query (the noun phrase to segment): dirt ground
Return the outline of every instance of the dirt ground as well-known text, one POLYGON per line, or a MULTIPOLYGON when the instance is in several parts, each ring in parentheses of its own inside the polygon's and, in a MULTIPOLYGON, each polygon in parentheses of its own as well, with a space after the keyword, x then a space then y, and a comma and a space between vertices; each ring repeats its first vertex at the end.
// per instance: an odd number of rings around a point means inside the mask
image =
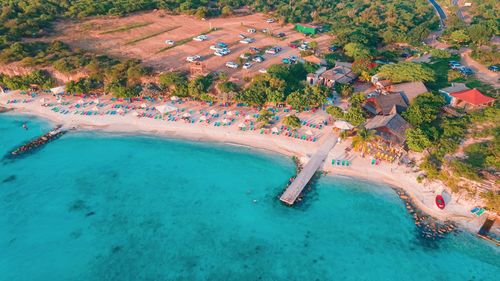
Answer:
POLYGON ((326 50, 332 37, 326 34, 322 34, 314 38, 307 38, 302 34, 294 30, 293 24, 266 23, 266 17, 262 14, 257 14, 235 17, 200 20, 190 16, 182 15, 168 15, 161 11, 141 13, 121 18, 96 18, 77 23, 71 22, 60 22, 56 27, 56 35, 46 39, 51 40, 60 40, 74 47, 124 58, 136 58, 160 72, 165 71, 188 69, 190 64, 186 60, 187 56, 199 55, 203 57, 203 62, 207 71, 224 71, 230 75, 233 80, 240 81, 246 76, 251 76, 273 64, 280 63, 282 58, 292 56, 299 56, 299 50, 287 46, 290 42, 303 39, 317 42, 320 49, 326 50), (261 48, 268 46, 280 46, 284 49, 276 55, 264 54, 265 61, 261 63, 254 63, 250 69, 230 69, 224 66, 227 61, 236 61, 242 53, 248 52, 250 46, 261 48), (167 47, 164 40, 171 40, 178 42, 185 39, 194 37, 208 31, 211 27, 218 29, 208 34, 208 40, 201 42, 191 41, 159 53, 162 48, 167 47), (231 54, 223 57, 217 57, 209 47, 220 40, 230 46, 231 54), (131 25, 132 24, 149 23, 144 26, 119 32, 105 33, 107 31, 131 25), (239 34, 244 34, 257 40, 250 44, 239 43, 239 34), (275 35, 282 31, 287 35, 284 39, 273 37, 260 31, 266 28, 275 35), (133 40, 154 34, 171 28, 171 30, 132 44, 126 44, 133 40), (251 34, 247 32, 248 27, 257 29, 257 33, 251 34))

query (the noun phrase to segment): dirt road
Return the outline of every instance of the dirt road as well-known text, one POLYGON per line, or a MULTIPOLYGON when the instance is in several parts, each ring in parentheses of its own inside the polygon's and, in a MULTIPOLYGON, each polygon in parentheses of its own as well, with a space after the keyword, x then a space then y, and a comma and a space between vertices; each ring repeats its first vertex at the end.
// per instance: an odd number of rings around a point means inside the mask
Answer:
POLYGON ((470 55, 472 51, 466 48, 464 48, 459 51, 461 58, 461 63, 466 66, 474 70, 476 78, 483 82, 490 84, 496 88, 496 89, 500 89, 500 74, 495 72, 491 71, 485 66, 471 58, 470 55))

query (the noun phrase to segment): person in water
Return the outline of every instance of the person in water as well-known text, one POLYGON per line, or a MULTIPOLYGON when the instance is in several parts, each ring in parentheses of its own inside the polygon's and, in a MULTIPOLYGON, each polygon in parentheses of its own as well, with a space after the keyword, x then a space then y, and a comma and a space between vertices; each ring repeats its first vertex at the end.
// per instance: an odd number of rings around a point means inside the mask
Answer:
POLYGON ((28 127, 26 123, 23 123, 22 128, 25 128, 23 129, 28 130, 28 127))

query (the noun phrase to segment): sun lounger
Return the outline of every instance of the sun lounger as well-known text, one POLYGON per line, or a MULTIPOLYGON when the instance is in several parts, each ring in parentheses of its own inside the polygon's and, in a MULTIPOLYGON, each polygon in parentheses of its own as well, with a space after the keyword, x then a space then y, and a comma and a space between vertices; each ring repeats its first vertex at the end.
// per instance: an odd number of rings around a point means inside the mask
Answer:
POLYGON ((480 216, 486 211, 484 210, 486 209, 482 208, 480 210, 475 213, 475 215, 479 217, 480 216))
POLYGON ((479 207, 475 207, 469 211, 472 213, 475 213, 479 211, 481 209, 479 207))

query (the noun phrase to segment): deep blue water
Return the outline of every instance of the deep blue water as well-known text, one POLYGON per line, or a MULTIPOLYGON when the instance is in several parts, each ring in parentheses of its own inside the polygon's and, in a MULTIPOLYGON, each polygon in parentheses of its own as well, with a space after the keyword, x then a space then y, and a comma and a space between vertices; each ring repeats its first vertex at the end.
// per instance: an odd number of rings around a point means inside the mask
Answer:
MULTIPOLYGON (((76 280, 408 280, 496 280, 500 273, 500 256, 497 248, 464 232, 453 233, 430 247, 418 239, 417 230, 399 198, 386 186, 346 178, 324 177, 320 179, 302 207, 290 208, 281 205, 276 198, 294 171, 292 159, 239 147, 137 136, 117 136, 92 133, 70 133, 33 154, 19 159, 0 161, 0 280, 76 280)), ((0 115, 0 155, 50 129, 49 123, 27 117, 0 115), (22 130, 21 124, 27 120, 29 131, 22 130)))

